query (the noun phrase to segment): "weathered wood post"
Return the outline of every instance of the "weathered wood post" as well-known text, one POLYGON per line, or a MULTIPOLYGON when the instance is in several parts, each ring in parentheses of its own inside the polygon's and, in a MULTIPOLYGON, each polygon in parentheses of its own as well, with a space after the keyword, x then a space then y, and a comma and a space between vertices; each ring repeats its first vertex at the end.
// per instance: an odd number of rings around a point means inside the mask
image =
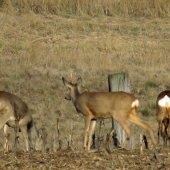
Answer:
MULTIPOLYGON (((129 74, 127 73, 116 73, 118 74, 108 75, 109 92, 110 90, 110 92, 119 91, 124 91, 130 93, 130 85, 129 74)), ((112 128, 115 129, 117 136, 117 138, 121 146, 123 146, 123 143, 125 140, 126 135, 124 130, 122 128, 118 123, 116 120, 112 119, 112 128)), ((135 143, 134 136, 133 133, 130 139, 130 141, 127 146, 128 149, 134 149, 135 147, 135 143)), ((132 124, 128 121, 126 121, 129 123, 130 126, 132 124)))

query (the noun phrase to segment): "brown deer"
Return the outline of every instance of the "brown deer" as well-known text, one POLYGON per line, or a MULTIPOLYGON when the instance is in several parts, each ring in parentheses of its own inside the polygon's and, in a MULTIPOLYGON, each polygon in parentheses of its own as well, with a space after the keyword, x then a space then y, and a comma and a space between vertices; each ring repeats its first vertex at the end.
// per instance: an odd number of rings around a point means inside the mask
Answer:
POLYGON ((124 92, 86 92, 80 93, 80 89, 82 81, 81 77, 77 79, 77 83, 75 84, 66 80, 62 76, 62 78, 64 85, 68 87, 67 93, 65 99, 69 100, 73 100, 72 101, 78 113, 81 113, 83 116, 85 121, 84 142, 84 149, 90 150, 91 143, 92 139, 92 134, 95 127, 96 121, 98 119, 109 118, 113 117, 114 119, 118 121, 118 122, 126 132, 126 138, 124 142, 124 147, 126 147, 129 141, 132 131, 126 120, 128 120, 133 123, 146 130, 149 134, 151 138, 153 144, 156 145, 156 144, 152 130, 152 128, 147 124, 141 120, 139 116, 137 111, 139 102, 137 98, 131 94, 124 92), (88 146, 86 149, 87 135, 89 131, 89 137, 88 146))
POLYGON ((15 95, 4 91, 0 91, 0 130, 4 125, 5 143, 4 147, 7 153, 8 151, 8 144, 7 146, 8 141, 8 137, 7 133, 8 127, 11 127, 15 129, 15 135, 17 135, 15 139, 15 145, 19 134, 19 131, 21 131, 25 139, 26 145, 26 151, 29 151, 29 139, 30 131, 33 125, 33 120, 31 114, 27 105, 19 98, 15 95))
POLYGON ((170 142, 170 90, 165 90, 167 91, 163 91, 158 95, 156 103, 156 113, 158 124, 158 146, 160 142, 160 136, 162 136, 164 144, 164 146, 167 146, 167 141, 169 138, 169 144, 170 142))

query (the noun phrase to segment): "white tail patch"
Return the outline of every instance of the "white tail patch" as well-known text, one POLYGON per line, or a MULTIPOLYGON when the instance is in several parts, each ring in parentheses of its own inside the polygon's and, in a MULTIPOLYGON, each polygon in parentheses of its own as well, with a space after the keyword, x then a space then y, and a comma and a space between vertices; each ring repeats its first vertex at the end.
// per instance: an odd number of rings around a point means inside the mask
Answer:
POLYGON ((170 98, 166 95, 165 94, 164 99, 163 97, 160 101, 159 99, 158 105, 166 107, 170 107, 170 98))
POLYGON ((132 104, 132 108, 136 106, 137 108, 139 105, 139 101, 136 99, 132 104))

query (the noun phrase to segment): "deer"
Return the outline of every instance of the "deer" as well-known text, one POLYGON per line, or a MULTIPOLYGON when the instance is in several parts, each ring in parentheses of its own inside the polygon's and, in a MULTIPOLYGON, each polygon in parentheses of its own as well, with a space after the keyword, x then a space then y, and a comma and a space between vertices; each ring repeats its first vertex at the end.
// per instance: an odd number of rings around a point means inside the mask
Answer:
POLYGON ((84 136, 84 143, 83 145, 85 150, 90 150, 92 138, 92 135, 96 124, 96 120, 98 119, 113 118, 118 122, 125 131, 126 135, 126 138, 123 144, 124 147, 126 148, 130 138, 132 134, 132 131, 126 120, 127 120, 133 123, 147 131, 150 136, 151 139, 154 146, 156 145, 156 144, 151 126, 141 120, 138 114, 138 107, 139 103, 138 99, 134 96, 132 94, 121 91, 117 92, 94 92, 86 91, 82 93, 80 93, 82 81, 82 77, 78 78, 76 83, 72 83, 71 80, 69 81, 62 77, 63 84, 67 87, 67 90, 65 98, 67 100, 71 100, 78 113, 82 115, 84 119, 85 123, 84 136), (87 141, 87 136, 89 133, 88 145, 86 145, 87 141))
POLYGON ((170 143, 170 90, 164 90, 166 91, 162 91, 158 96, 156 102, 156 118, 158 122, 158 141, 157 145, 159 146, 160 142, 160 136, 162 136, 164 145, 165 148, 167 145, 167 140, 169 140, 169 145, 170 143))
POLYGON ((31 133, 31 129, 33 126, 33 119, 29 109, 26 103, 21 100, 20 98, 13 94, 8 92, 2 91, 0 91, 0 130, 3 126, 4 127, 4 131, 5 143, 4 145, 5 153, 8 153, 8 134, 7 132, 9 127, 10 127, 14 128, 15 132, 15 148, 17 143, 17 141, 20 145, 19 138, 19 131, 21 131, 25 139, 26 147, 26 152, 30 151, 29 150, 29 138, 31 133))

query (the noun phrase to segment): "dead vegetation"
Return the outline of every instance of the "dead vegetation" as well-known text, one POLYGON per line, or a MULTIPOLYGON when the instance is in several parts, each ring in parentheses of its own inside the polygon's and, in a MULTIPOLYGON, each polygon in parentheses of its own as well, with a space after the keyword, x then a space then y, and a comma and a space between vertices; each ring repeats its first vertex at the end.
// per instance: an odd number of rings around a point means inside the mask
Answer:
POLYGON ((108 170, 119 169, 134 169, 138 170, 143 169, 164 170, 169 168, 170 164, 169 149, 163 150, 163 148, 160 152, 161 161, 159 161, 156 159, 152 151, 143 150, 145 151, 141 156, 139 150, 133 150, 129 151, 117 149, 109 154, 105 151, 101 151, 94 153, 86 153, 67 151, 59 151, 56 153, 50 153, 42 155, 36 153, 24 154, 19 152, 15 155, 11 153, 7 155, 0 154, 0 168, 3 169, 82 169, 80 170, 87 169, 104 169, 108 170))

